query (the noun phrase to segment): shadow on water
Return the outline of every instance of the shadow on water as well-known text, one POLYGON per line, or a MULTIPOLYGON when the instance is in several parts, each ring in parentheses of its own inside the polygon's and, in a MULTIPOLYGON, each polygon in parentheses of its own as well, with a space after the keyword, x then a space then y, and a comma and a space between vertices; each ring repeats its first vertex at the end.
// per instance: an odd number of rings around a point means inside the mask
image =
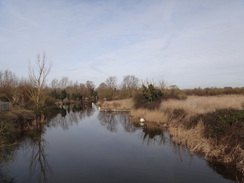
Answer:
MULTIPOLYGON (((58 110, 58 114, 52 119, 47 124, 37 131, 33 131, 30 133, 24 135, 19 141, 17 145, 2 149, 0 147, 0 183, 6 182, 7 183, 15 182, 15 177, 9 177, 8 172, 8 168, 4 166, 9 162, 14 161, 16 156, 16 152, 20 147, 20 143, 22 148, 27 149, 30 158, 29 165, 29 170, 30 174, 33 178, 39 182, 48 182, 48 177, 52 174, 53 170, 48 161, 48 155, 45 151, 48 142, 46 142, 44 136, 45 132, 48 127, 60 127, 64 130, 68 130, 70 126, 76 125, 81 122, 85 119, 93 116, 96 111, 96 107, 88 106, 61 106, 58 110)), ((122 128, 125 132, 130 133, 134 133, 138 132, 138 137, 144 146, 163 145, 170 143, 173 149, 179 160, 184 161, 182 160, 186 153, 190 154, 188 151, 188 149, 176 143, 172 142, 170 137, 167 132, 159 130, 154 128, 152 129, 144 127, 140 127, 136 126, 130 121, 128 113, 123 112, 121 113, 98 113, 97 117, 101 125, 106 128, 109 132, 116 133, 122 128)), ((215 164, 210 164, 209 162, 209 166, 218 173, 227 179, 236 181, 236 178, 233 172, 229 173, 227 172, 223 172, 221 167, 215 164)))

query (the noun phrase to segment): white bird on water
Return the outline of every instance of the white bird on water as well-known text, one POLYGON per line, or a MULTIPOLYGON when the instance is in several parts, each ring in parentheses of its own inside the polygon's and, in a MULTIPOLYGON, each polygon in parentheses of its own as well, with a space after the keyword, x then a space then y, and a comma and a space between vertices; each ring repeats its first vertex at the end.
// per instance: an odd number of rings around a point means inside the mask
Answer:
POLYGON ((140 122, 143 123, 145 122, 145 119, 144 118, 140 118, 140 122))
POLYGON ((143 126, 144 126, 145 120, 144 118, 140 118, 140 125, 143 126))

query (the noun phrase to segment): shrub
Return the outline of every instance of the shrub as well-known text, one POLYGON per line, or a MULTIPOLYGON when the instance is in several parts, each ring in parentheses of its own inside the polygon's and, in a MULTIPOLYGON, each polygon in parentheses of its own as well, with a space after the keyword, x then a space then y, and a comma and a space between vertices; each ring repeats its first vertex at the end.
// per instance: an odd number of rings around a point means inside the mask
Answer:
POLYGON ((147 87, 143 85, 142 90, 138 92, 138 93, 134 95, 133 102, 134 100, 134 106, 137 110, 139 108, 154 109, 159 108, 161 101, 163 95, 161 91, 153 86, 151 83, 148 87, 147 87))
POLYGON ((143 85, 142 95, 143 93, 143 95, 147 101, 155 101, 160 100, 163 94, 162 93, 159 89, 157 89, 151 84, 147 87, 143 85))
MULTIPOLYGON (((194 127, 198 122, 201 118, 204 123, 205 130, 204 131, 204 136, 207 138, 213 138, 217 140, 217 141, 221 139, 223 137, 228 135, 226 134, 231 134, 232 132, 230 131, 239 131, 244 128, 244 110, 241 110, 229 108, 230 109, 220 109, 213 112, 208 113, 204 114, 196 115, 190 118, 190 120, 184 125, 188 128, 194 127)), ((241 137, 241 134, 234 133, 236 137, 237 136, 241 137)))

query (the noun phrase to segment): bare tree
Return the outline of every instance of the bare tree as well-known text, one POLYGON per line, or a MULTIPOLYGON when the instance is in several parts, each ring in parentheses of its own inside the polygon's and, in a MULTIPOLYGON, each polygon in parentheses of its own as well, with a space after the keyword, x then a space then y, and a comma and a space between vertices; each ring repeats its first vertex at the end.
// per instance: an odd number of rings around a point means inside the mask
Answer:
POLYGON ((167 86, 166 82, 164 80, 160 80, 158 83, 159 87, 161 90, 166 88, 167 86))
POLYGON ((50 84, 50 87, 53 89, 57 89, 59 86, 58 79, 53 79, 50 84))
POLYGON ((103 82, 102 82, 97 89, 98 95, 99 98, 102 99, 103 99, 107 97, 107 92, 108 88, 106 84, 103 82))
POLYGON ((0 87, 6 88, 9 87, 16 87, 18 84, 18 79, 14 73, 8 70, 3 71, 5 72, 0 71, 0 87))
POLYGON ((87 81, 86 83, 86 87, 89 93, 89 97, 93 96, 95 88, 95 86, 93 82, 91 81, 87 81))
POLYGON ((67 77, 63 77, 59 82, 59 87, 63 89, 64 89, 68 86, 69 80, 69 78, 67 77))
POLYGON ((124 76, 122 83, 122 89, 130 89, 128 90, 132 89, 136 89, 138 88, 139 80, 136 76, 132 75, 128 75, 124 76))
POLYGON ((141 81, 142 85, 146 86, 147 87, 150 85, 157 86, 157 81, 156 83, 154 79, 146 79, 141 81))
POLYGON ((112 89, 116 89, 117 85, 117 77, 115 76, 109 76, 111 77, 107 78, 105 82, 108 87, 108 88, 112 89))
POLYGON ((127 97, 132 97, 133 93, 134 90, 138 89, 139 81, 139 79, 133 75, 128 75, 124 76, 121 86, 123 91, 127 93, 127 95, 126 93, 127 97))
POLYGON ((80 82, 79 89, 79 90, 83 98, 85 98, 89 96, 89 93, 87 88, 85 84, 81 83, 80 82))
POLYGON ((44 90, 46 83, 47 77, 50 72, 51 68, 51 65, 48 65, 47 66, 45 53, 43 53, 42 58, 40 54, 37 55, 37 59, 34 66, 29 63, 29 77, 32 88, 30 89, 29 94, 30 98, 34 105, 33 109, 36 115, 37 126, 42 120, 41 119, 41 117, 43 117, 45 102, 47 98, 47 96, 44 90))

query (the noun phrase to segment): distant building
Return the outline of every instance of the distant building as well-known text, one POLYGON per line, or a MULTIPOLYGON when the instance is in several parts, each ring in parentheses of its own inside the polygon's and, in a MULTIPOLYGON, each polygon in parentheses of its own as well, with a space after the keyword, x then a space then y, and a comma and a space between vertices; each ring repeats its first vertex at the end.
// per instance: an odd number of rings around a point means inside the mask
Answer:
POLYGON ((2 102, 0 99, 0 112, 10 110, 9 103, 10 102, 2 102))

